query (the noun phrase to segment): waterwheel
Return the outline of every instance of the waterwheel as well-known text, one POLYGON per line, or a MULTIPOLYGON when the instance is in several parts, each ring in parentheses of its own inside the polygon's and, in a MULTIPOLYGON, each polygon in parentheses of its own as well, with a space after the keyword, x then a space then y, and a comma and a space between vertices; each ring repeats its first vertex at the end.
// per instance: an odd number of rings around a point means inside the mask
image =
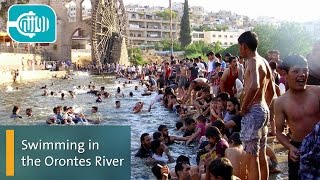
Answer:
POLYGON ((93 60, 99 65, 109 63, 118 62, 120 57, 117 57, 118 48, 122 46, 118 44, 122 42, 121 40, 127 36, 127 18, 124 6, 122 0, 96 0, 95 6, 93 7, 92 22, 92 36, 93 60))

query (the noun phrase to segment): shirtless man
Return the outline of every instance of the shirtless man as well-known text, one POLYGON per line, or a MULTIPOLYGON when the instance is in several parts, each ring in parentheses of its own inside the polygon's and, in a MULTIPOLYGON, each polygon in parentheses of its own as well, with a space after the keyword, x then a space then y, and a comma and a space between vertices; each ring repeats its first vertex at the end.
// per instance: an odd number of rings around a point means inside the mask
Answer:
MULTIPOLYGON (((191 97, 192 91, 195 90, 200 90, 204 88, 208 88, 210 89, 209 83, 208 85, 207 83, 207 79, 205 78, 197 78, 192 81, 191 82, 186 95, 184 97, 182 102, 183 102, 182 104, 188 101, 191 97)), ((196 98, 195 97, 195 95, 196 91, 193 92, 193 97, 192 99, 196 98)))
POLYGON ((179 76, 180 76, 178 85, 179 97, 183 97, 184 93, 184 87, 185 87, 187 82, 188 68, 185 64, 184 61, 180 61, 180 72, 179 76))
POLYGON ((238 39, 240 54, 247 59, 247 66, 244 78, 245 85, 244 86, 244 97, 241 108, 242 120, 241 131, 240 133, 242 142, 244 143, 244 149, 246 153, 246 158, 248 173, 248 180, 268 179, 268 168, 266 154, 266 146, 267 124, 269 117, 269 106, 275 93, 274 83, 272 81, 272 73, 267 61, 257 53, 258 38, 255 33, 248 31, 240 35, 238 39))
POLYGON ((320 86, 305 86, 308 78, 309 72, 307 61, 304 57, 297 55, 291 55, 284 59, 282 65, 288 83, 289 89, 285 94, 276 99, 274 104, 276 125, 276 134, 278 141, 289 150, 288 162, 289 170, 289 179, 298 179, 299 161, 299 148, 303 139, 308 135, 319 121, 320 119, 320 86), (283 132, 285 125, 285 121, 286 121, 291 131, 290 137, 286 136, 283 132))
POLYGON ((238 61, 236 57, 234 56, 232 56, 228 59, 230 59, 230 67, 224 71, 220 81, 220 88, 221 92, 226 92, 232 97, 236 94, 237 90, 236 89, 236 80, 237 78, 241 79, 243 78, 238 76, 243 74, 238 66, 238 61))

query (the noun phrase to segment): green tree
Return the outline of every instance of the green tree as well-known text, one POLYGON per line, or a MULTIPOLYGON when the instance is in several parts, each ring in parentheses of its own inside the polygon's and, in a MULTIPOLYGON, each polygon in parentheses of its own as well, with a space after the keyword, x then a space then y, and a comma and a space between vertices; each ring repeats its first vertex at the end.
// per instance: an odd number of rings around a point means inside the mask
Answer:
POLYGON ((6 0, 8 1, 1 2, 0 14, 0 18, 2 18, 6 23, 7 19, 7 13, 10 6, 14 4, 25 4, 29 3, 29 0, 6 0))
MULTIPOLYGON (((165 40, 162 40, 160 44, 162 44, 159 46, 161 46, 163 51, 170 51, 171 49, 171 40, 167 39, 163 39, 165 40)), ((173 43, 173 50, 176 51, 181 51, 182 49, 180 43, 176 40, 174 40, 173 43)))
POLYGON ((223 50, 222 45, 220 42, 215 43, 211 44, 208 44, 203 41, 198 41, 200 42, 195 42, 189 45, 185 48, 185 52, 187 56, 191 56, 195 54, 207 55, 206 54, 211 51, 217 52, 223 50))
POLYGON ((184 7, 184 12, 181 21, 180 35, 179 40, 181 44, 182 47, 184 48, 190 44, 192 40, 191 37, 191 31, 189 17, 189 11, 188 0, 185 0, 184 7))
POLYGON ((228 27, 227 25, 216 25, 214 29, 216 30, 214 31, 225 31, 229 28, 228 27))
MULTIPOLYGON (((162 17, 164 20, 170 20, 171 15, 170 13, 170 9, 164 9, 166 10, 156 12, 156 16, 162 17)), ((172 18, 175 19, 177 18, 177 13, 176 11, 172 11, 172 18)))
POLYGON ((304 28, 301 24, 294 23, 290 23, 286 22, 287 23, 282 23, 278 29, 277 33, 275 34, 274 41, 274 49, 276 49, 280 51, 282 57, 289 56, 287 55, 294 54, 299 54, 304 55, 304 56, 310 52, 312 47, 313 41, 311 36, 304 28))
POLYGON ((239 49, 239 45, 237 44, 235 44, 221 51, 217 51, 223 56, 227 53, 229 53, 236 56, 239 55, 240 55, 239 49))
POLYGON ((265 56, 269 50, 279 50, 281 57, 285 57, 290 54, 300 54, 305 55, 311 51, 313 40, 309 33, 304 29, 302 25, 297 23, 291 22, 285 22, 280 24, 278 27, 269 25, 258 25, 252 30, 257 33, 259 40, 258 51, 260 55, 265 56))
POLYGON ((142 65, 148 63, 143 59, 142 54, 142 53, 141 49, 137 48, 129 48, 128 51, 128 55, 130 59, 130 62, 135 65, 142 65))
POLYGON ((265 56, 268 50, 273 50, 275 46, 274 47, 275 41, 274 43, 275 34, 277 33, 277 29, 275 26, 269 25, 258 25, 254 27, 253 31, 257 33, 259 41, 258 48, 258 52, 261 56, 265 56))

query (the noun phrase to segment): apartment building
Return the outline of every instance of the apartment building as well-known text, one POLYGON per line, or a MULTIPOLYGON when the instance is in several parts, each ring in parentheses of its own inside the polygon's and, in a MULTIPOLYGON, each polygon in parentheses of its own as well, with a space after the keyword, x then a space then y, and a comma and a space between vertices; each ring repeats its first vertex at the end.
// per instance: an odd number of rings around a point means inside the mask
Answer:
MULTIPOLYGON (((129 34, 128 41, 130 45, 147 45, 145 44, 151 45, 166 39, 170 39, 170 20, 167 20, 161 17, 157 16, 155 12, 151 13, 150 13, 143 11, 138 12, 134 11, 128 11, 128 8, 127 10, 128 20, 129 28, 128 26, 129 34)), ((172 25, 172 27, 173 39, 177 39, 179 38, 180 28, 180 20, 176 19, 174 19, 172 25)))
POLYGON ((211 31, 201 32, 193 31, 192 34, 192 42, 204 41, 206 43, 210 44, 218 42, 220 42, 222 43, 222 47, 226 48, 238 43, 238 37, 246 30, 242 29, 236 29, 238 30, 228 31, 211 31))

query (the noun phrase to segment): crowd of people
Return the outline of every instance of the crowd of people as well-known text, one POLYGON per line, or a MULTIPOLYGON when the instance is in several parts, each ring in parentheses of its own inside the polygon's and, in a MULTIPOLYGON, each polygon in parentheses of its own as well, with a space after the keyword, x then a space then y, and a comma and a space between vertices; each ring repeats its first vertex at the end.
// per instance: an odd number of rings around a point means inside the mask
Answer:
MULTIPOLYGON (((276 173, 280 172, 275 152, 267 144, 267 136, 274 136, 288 151, 289 179, 316 179, 320 177, 319 168, 320 158, 320 71, 319 54, 320 42, 316 43, 312 53, 307 56, 308 60, 300 55, 290 55, 281 60, 279 51, 273 50, 269 51, 265 58, 257 53, 258 37, 254 32, 246 31, 238 39, 240 55, 225 54, 223 59, 221 53, 207 52, 207 62, 201 57, 177 60, 173 58, 160 64, 154 64, 137 67, 133 66, 125 67, 114 64, 105 66, 106 70, 117 72, 117 77, 128 78, 123 85, 133 84, 139 79, 139 85, 145 85, 146 89, 142 96, 149 96, 156 93, 155 99, 150 103, 148 110, 152 114, 152 106, 160 104, 177 115, 176 121, 171 122, 175 125, 175 131, 181 132, 182 136, 170 135, 168 126, 160 122, 157 129, 152 132, 142 132, 140 139, 141 146, 135 156, 139 158, 143 158, 157 179, 199 180, 204 179, 246 179, 253 180, 269 178, 269 173, 276 173), (176 160, 170 151, 169 147, 180 141, 187 146, 197 147, 196 163, 192 165, 188 154, 181 154, 176 160), (175 163, 174 169, 169 169, 167 164, 175 163)), ((58 106, 53 109, 53 115, 48 117, 47 124, 73 124, 102 123, 97 106, 93 106, 90 117, 80 113, 74 113, 74 108, 58 106)), ((112 95, 102 87, 96 89, 95 85, 90 83, 84 93, 93 93, 97 98, 95 103, 100 103, 112 95)), ((68 92, 50 92, 44 86, 44 96, 61 96, 62 101, 67 93, 74 99, 78 90, 84 90, 80 86, 68 92)), ((145 102, 137 102, 132 109, 132 113, 139 113, 143 111, 145 102)), ((14 106, 11 118, 22 118, 19 114, 19 107, 14 106)), ((114 97, 121 98, 125 96, 119 86, 114 97)), ((115 102, 115 108, 120 108, 120 98, 115 102)), ((28 109, 25 114, 32 117, 32 109, 28 109)), ((129 96, 134 96, 131 91, 129 96)), ((136 84, 135 90, 139 89, 136 84)))
MULTIPOLYGON (((267 144, 267 136, 276 136, 277 140, 288 150, 289 179, 316 179, 320 176, 318 167, 320 151, 320 128, 320 97, 319 76, 320 68, 309 72, 308 64, 314 64, 319 61, 318 51, 313 50, 308 59, 300 55, 290 55, 280 60, 280 52, 275 50, 269 51, 265 58, 257 53, 258 38, 255 33, 249 31, 242 34, 238 39, 240 52, 238 56, 227 53, 223 60, 220 55, 210 51, 207 55, 208 63, 200 57, 191 59, 173 60, 164 63, 160 66, 154 66, 154 70, 149 73, 142 72, 142 78, 149 91, 157 90, 162 104, 178 116, 175 126, 177 131, 183 131, 183 136, 169 136, 167 126, 162 124, 152 133, 146 132, 141 135, 141 146, 135 157, 145 158, 147 164, 152 166, 152 171, 158 179, 231 179, 269 179, 269 173, 276 173, 281 171, 277 168, 277 159, 274 152, 267 144), (178 141, 183 141, 187 145, 195 145, 198 149, 196 164, 191 164, 188 155, 181 155, 174 161, 168 147, 178 141), (166 164, 176 162, 175 168, 171 171, 166 164), (309 75, 313 77, 312 82, 308 82, 309 75), (311 86, 306 83, 316 85, 311 86)), ((122 72, 126 76, 131 77, 132 73, 122 72)), ((319 41, 313 49, 319 48, 319 41)))

